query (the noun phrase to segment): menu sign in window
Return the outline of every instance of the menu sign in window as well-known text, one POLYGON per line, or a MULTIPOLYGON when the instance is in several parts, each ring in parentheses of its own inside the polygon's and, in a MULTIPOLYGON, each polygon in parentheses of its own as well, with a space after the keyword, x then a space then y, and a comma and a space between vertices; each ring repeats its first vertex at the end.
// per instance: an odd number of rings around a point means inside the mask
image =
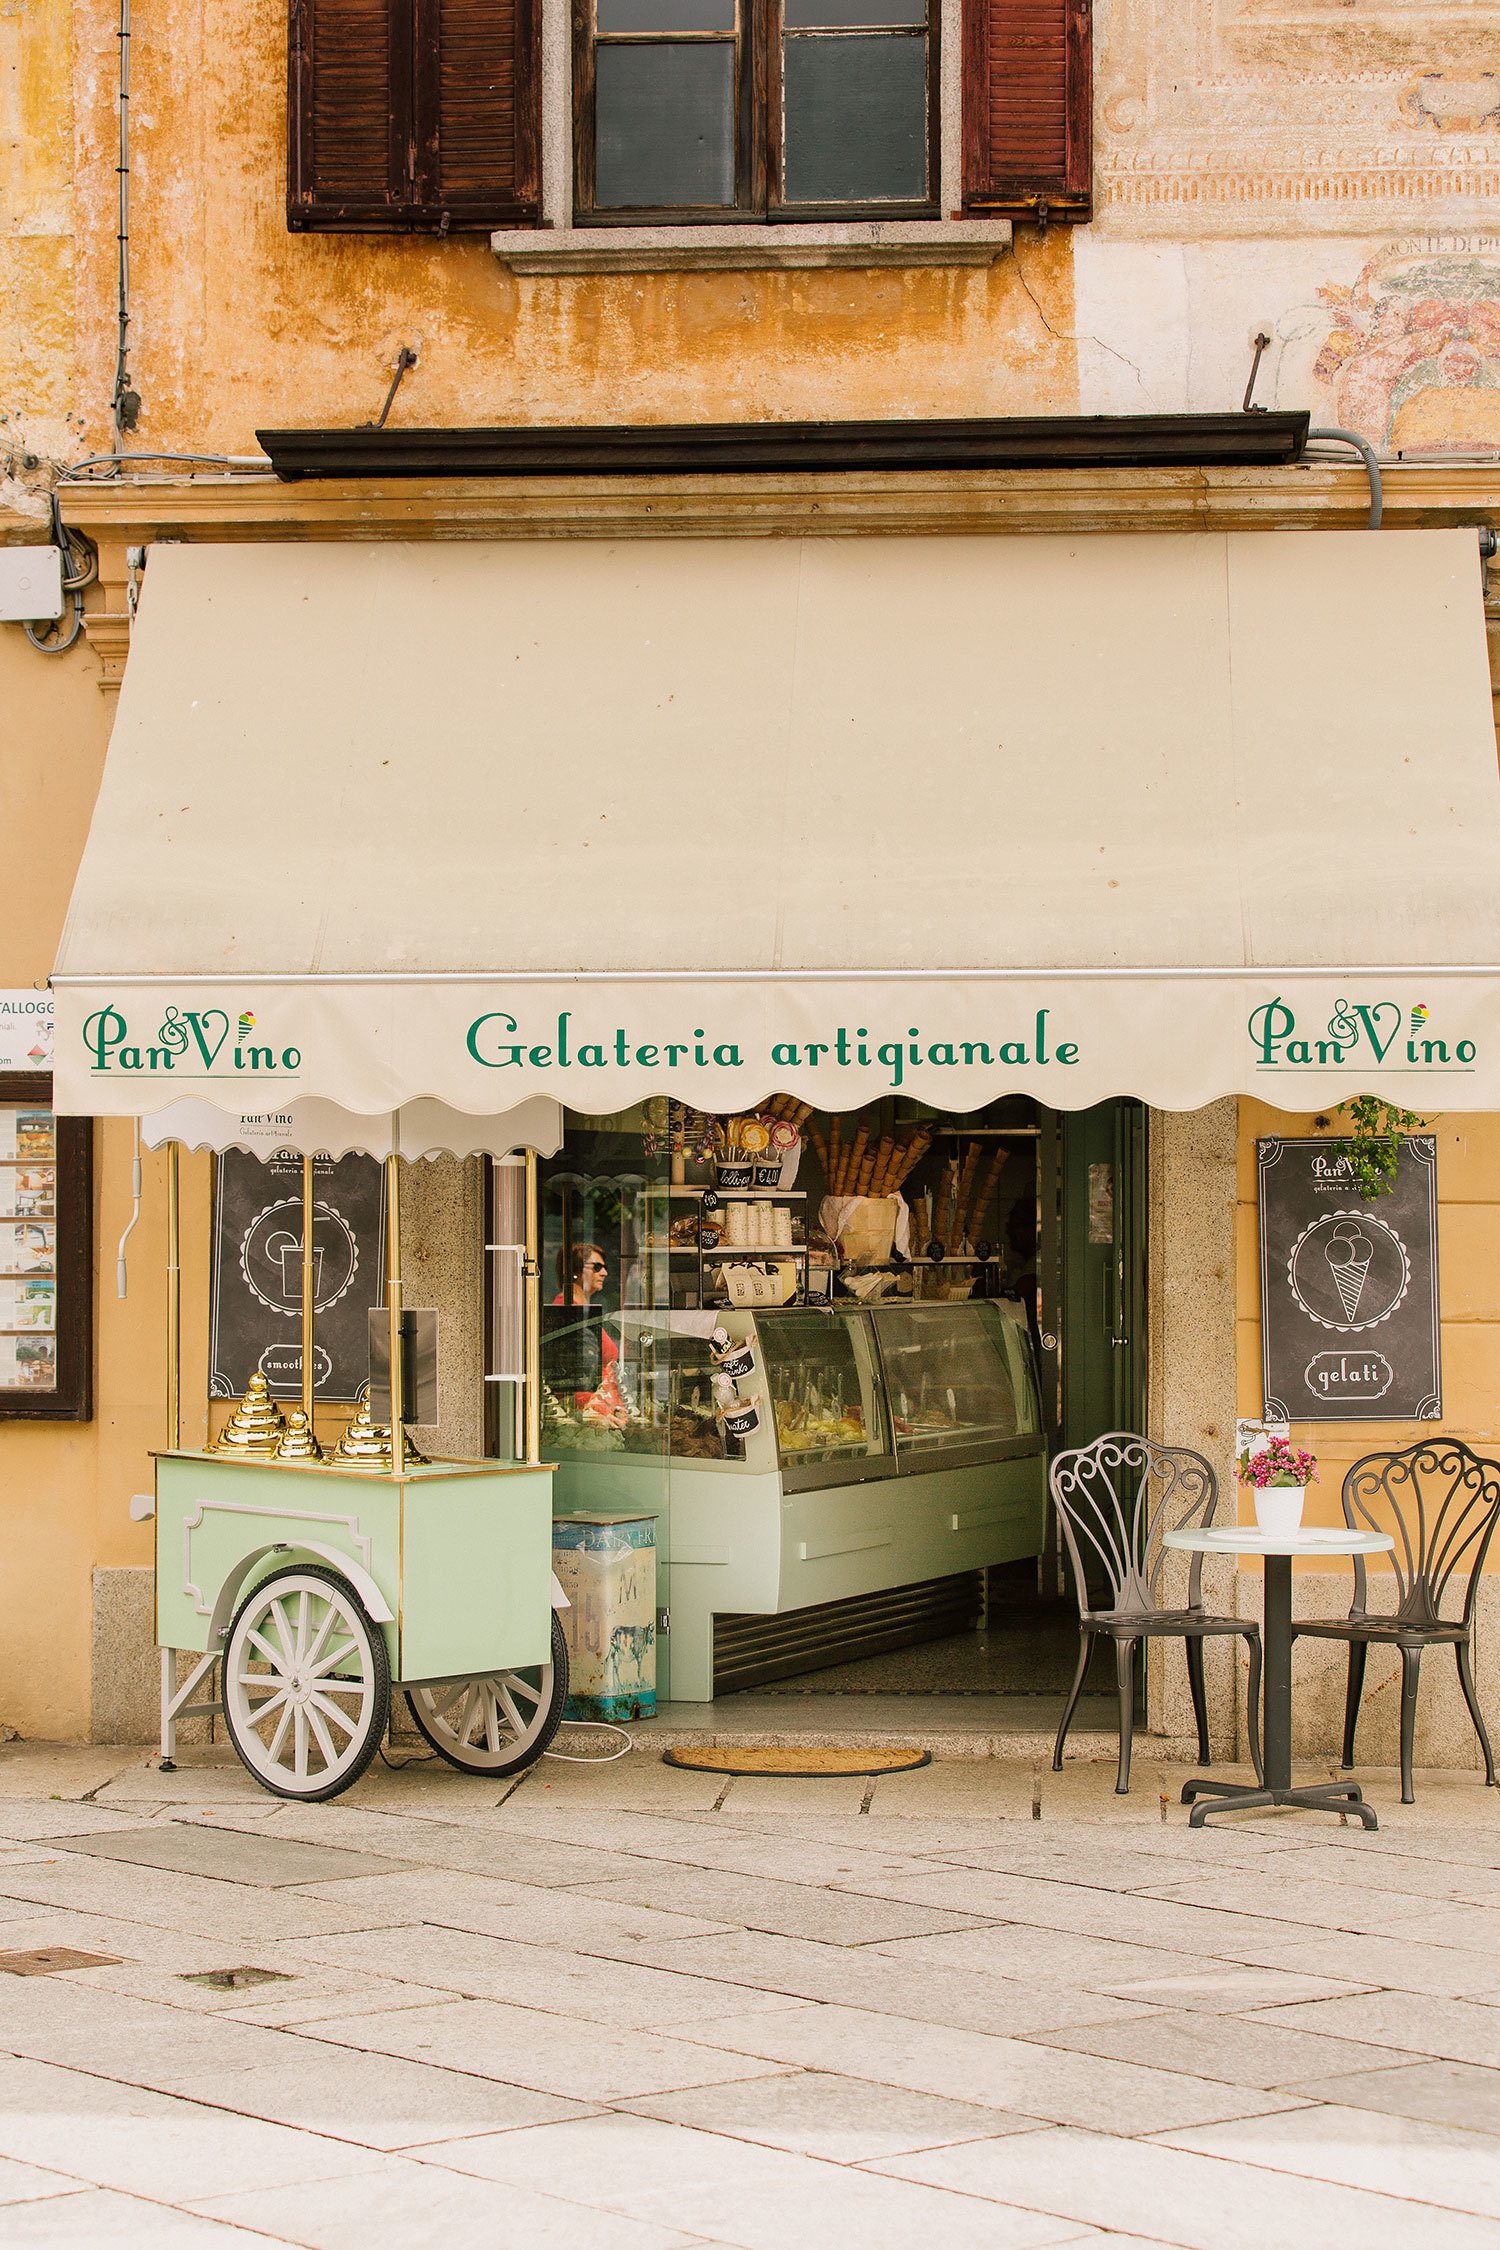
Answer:
POLYGON ((14 1417, 34 1415, 87 1418, 91 1332, 89 1125, 83 1120, 57 1118, 50 1108, 50 1078, 45 1074, 0 1074, 0 1413, 14 1417))
POLYGON ((1430 1134, 1403 1137, 1391 1194, 1366 1200, 1357 1193, 1348 1159, 1331 1139, 1264 1139, 1258 1142, 1264 1408, 1268 1421, 1435 1421, 1442 1413, 1437 1237, 1436 1142, 1430 1134))

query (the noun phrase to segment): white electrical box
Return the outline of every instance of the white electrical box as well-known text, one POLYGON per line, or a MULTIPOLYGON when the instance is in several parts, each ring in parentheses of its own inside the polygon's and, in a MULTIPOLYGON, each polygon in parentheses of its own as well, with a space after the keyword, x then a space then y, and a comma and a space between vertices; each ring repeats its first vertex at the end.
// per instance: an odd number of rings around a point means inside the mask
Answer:
POLYGON ((0 548, 0 622, 40 621, 61 618, 64 608, 61 550, 55 545, 0 548))

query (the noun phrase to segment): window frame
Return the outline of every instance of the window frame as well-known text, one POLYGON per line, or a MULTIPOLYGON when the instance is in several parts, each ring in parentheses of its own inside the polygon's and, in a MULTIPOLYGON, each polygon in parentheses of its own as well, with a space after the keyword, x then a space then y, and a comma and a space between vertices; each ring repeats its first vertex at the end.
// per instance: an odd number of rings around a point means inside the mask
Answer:
POLYGON ((925 0, 925 26, 920 30, 891 25, 797 26, 788 31, 783 19, 783 0, 736 0, 735 57, 735 201, 731 205, 595 207, 597 130, 595 51, 599 44, 724 43, 725 34, 598 34, 596 24, 598 0, 572 0, 572 223, 581 229, 729 226, 790 226, 846 222, 860 224, 940 219, 942 209, 942 0, 925 0), (927 193, 923 198, 787 204, 783 201, 784 151, 783 41, 787 37, 845 37, 862 33, 922 39, 926 60, 924 117, 927 193))
MULTIPOLYGON (((89 1422, 93 1416, 94 1309, 93 1300, 94 1182, 93 1172, 94 1120, 69 1116, 57 1117, 54 1112, 56 1180, 56 1300, 57 1384, 51 1392, 17 1387, 0 1387, 0 1420, 89 1422)), ((53 1078, 51 1071, 0 1072, 0 1103, 52 1110, 53 1078)))

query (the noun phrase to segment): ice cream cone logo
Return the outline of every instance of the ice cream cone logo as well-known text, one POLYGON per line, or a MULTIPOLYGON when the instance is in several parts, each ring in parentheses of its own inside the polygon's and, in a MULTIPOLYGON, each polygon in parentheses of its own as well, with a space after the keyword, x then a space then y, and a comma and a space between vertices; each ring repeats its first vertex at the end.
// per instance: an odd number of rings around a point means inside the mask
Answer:
POLYGON ((1325 1255, 1347 1319, 1351 1322, 1355 1319, 1374 1251, 1373 1241, 1353 1220, 1344 1220, 1334 1228, 1325 1247, 1325 1255))
POLYGON ((1428 1023, 1430 1011, 1425 1003, 1415 1003, 1410 1012, 1410 1032, 1413 1037, 1428 1023))

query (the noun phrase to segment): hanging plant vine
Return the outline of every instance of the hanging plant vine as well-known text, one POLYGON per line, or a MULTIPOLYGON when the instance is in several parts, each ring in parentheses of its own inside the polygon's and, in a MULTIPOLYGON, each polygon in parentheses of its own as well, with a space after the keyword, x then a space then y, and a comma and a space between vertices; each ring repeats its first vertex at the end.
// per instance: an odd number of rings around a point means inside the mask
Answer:
MULTIPOLYGON (((1372 1201, 1393 1192, 1403 1136, 1423 1127, 1424 1119, 1375 1095, 1355 1096, 1339 1106, 1339 1112, 1349 1120, 1349 1128, 1331 1143, 1334 1154, 1349 1163, 1352 1186, 1363 1200, 1372 1201)), ((1319 1119, 1320 1126, 1332 1121, 1319 1119)))

